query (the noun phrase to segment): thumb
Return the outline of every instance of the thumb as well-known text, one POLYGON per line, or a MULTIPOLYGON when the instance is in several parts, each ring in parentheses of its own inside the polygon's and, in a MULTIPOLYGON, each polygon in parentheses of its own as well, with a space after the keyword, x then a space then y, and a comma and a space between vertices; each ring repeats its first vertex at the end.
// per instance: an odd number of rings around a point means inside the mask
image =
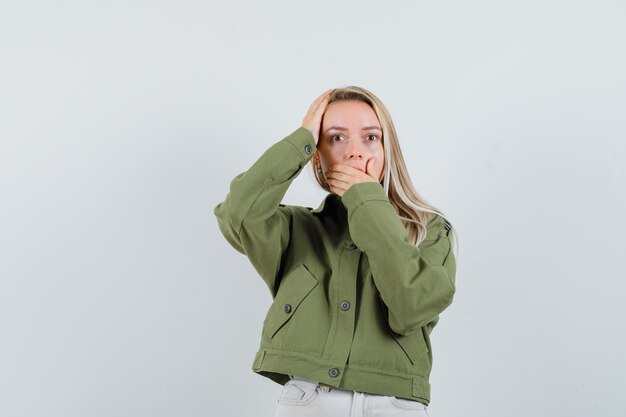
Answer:
POLYGON ((374 177, 373 166, 374 168, 374 158, 370 158, 372 159, 369 159, 366 165, 366 172, 369 176, 374 177))

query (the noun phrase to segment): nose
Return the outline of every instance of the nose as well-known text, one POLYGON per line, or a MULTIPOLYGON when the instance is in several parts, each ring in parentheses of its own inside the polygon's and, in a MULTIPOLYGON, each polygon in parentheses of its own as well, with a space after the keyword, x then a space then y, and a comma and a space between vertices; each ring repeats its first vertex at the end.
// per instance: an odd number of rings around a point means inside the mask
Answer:
POLYGON ((363 153, 361 149, 360 145, 358 141, 353 141, 349 149, 348 148, 348 152, 347 156, 349 160, 359 160, 363 159, 363 153))

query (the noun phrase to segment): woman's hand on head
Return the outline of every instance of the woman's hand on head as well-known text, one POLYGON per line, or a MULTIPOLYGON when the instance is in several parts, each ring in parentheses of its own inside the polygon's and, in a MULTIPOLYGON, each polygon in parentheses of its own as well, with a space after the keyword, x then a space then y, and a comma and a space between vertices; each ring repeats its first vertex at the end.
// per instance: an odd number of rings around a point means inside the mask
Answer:
POLYGON ((325 111, 331 94, 334 89, 329 89, 320 96, 311 104, 309 109, 303 119, 302 126, 309 130, 312 134, 317 145, 319 138, 319 132, 321 125, 322 117, 325 111))
POLYGON ((340 196, 341 196, 353 185, 357 183, 368 182, 379 182, 373 171, 374 161, 376 161, 372 158, 367 161, 366 167, 366 173, 349 165, 341 164, 332 164, 324 174, 326 182, 329 186, 332 192, 340 196))

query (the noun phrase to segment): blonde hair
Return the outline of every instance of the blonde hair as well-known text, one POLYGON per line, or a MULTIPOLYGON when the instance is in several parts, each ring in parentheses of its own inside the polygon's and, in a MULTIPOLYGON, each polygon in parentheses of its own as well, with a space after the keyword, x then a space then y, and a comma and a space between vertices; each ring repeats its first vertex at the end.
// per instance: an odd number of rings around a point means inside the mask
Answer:
MULTIPOLYGON (((444 214, 430 203, 416 191, 410 179, 402 153, 393 122, 388 111, 382 102, 371 92, 362 87, 354 86, 349 86, 341 88, 337 88, 332 92, 329 103, 344 100, 357 100, 367 103, 375 112, 381 125, 383 133, 383 143, 385 158, 383 169, 383 185, 385 192, 408 232, 409 241, 417 247, 426 237, 426 225, 433 214, 441 215, 449 226, 453 239, 451 245, 457 257, 456 229, 444 214)), ((325 190, 330 192, 330 188, 321 173, 311 163, 313 175, 319 185, 325 190)))

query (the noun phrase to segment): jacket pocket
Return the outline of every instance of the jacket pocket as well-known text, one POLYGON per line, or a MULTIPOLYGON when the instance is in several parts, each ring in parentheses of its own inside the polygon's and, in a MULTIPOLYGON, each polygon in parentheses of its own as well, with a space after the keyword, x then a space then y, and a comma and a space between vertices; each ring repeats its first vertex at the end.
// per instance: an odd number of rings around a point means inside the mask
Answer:
POLYGON ((428 352, 428 348, 423 340, 422 332, 418 331, 405 336, 394 334, 392 331, 392 336, 400 346, 405 353, 412 365, 415 365, 418 361, 424 354, 428 352))
POLYGON ((276 296, 272 304, 269 309, 264 321, 263 332, 267 338, 272 339, 281 328, 291 319, 298 307, 310 292, 317 286, 318 282, 317 278, 306 268, 304 264, 300 264, 283 277, 276 296))
POLYGON ((415 365, 422 356, 428 352, 428 347, 423 337, 422 331, 417 331, 404 336, 396 333, 390 328, 386 318, 388 314, 387 308, 382 299, 378 296, 378 300, 382 310, 385 324, 388 332, 391 336, 398 344, 400 348, 401 348, 412 365, 415 365))

